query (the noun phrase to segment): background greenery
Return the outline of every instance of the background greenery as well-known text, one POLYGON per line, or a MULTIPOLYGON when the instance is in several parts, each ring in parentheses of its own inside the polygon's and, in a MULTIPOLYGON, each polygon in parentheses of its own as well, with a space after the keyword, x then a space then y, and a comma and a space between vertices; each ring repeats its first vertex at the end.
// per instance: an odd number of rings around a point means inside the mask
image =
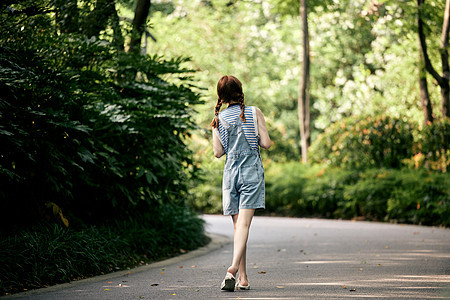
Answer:
MULTIPOLYGON (((259 106, 265 115, 273 145, 270 150, 262 152, 267 184, 266 214, 373 220, 449 226, 450 214, 450 122, 441 115, 439 86, 427 76, 435 122, 424 125, 419 90, 419 52, 416 19, 418 11, 414 1, 308 0, 311 56, 312 141, 309 164, 300 163, 297 93, 301 66, 300 24, 297 0, 152 0, 140 53, 132 49, 134 11, 138 0, 95 1, 9 0, 0 3, 0 220, 1 224, 0 287, 3 293, 81 278, 169 256, 204 244, 203 223, 192 211, 221 213, 221 183, 224 160, 213 159, 210 126, 216 100, 216 83, 223 74, 235 75, 243 82, 246 104, 259 106), (87 250, 75 255, 79 249, 87 250)), ((445 1, 426 0, 422 12, 430 59, 440 71, 439 47, 445 1)))
MULTIPOLYGON (((443 119, 439 108, 441 104, 439 88, 429 75, 428 84, 436 121, 430 127, 424 124, 418 84, 419 52, 416 20, 418 11, 415 1, 308 1, 311 55, 312 142, 309 165, 300 165, 299 129, 297 113, 297 92, 301 63, 300 21, 298 14, 298 1, 267 0, 263 1, 160 1, 152 9, 151 21, 153 26, 151 31, 158 41, 150 44, 150 51, 162 52, 169 56, 184 53, 192 58, 186 65, 198 71, 194 76, 205 89, 206 103, 198 106, 197 122, 202 128, 192 136, 191 147, 195 153, 194 160, 202 170, 204 180, 192 181, 190 202, 198 211, 221 214, 221 184, 223 160, 213 160, 209 125, 216 100, 216 84, 221 75, 233 74, 242 80, 247 104, 259 106, 265 114, 273 144, 269 151, 262 151, 267 183, 266 214, 347 218, 363 217, 368 219, 440 225, 447 225, 450 218, 448 207, 450 199, 448 194, 449 138, 448 120, 443 119), (382 180, 372 174, 378 170, 392 174, 382 180), (411 181, 416 182, 415 186, 432 194, 421 194, 410 188, 411 181), (435 210, 421 202, 425 198, 436 206, 435 210), (315 176, 322 169, 324 176, 315 176), (437 176, 436 182, 427 176, 437 176), (422 213, 431 210, 435 213, 422 213)), ((439 45, 443 19, 444 2, 426 0, 422 12, 432 63, 439 65, 439 45)))

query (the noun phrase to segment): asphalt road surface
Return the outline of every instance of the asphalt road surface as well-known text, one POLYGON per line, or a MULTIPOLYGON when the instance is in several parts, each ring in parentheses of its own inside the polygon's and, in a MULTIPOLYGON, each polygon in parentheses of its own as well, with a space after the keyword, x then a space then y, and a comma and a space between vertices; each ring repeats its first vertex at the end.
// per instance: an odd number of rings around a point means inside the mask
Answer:
POLYGON ((450 230, 441 228, 366 222, 312 219, 255 217, 251 226, 248 248, 248 273, 251 291, 222 292, 219 287, 232 257, 232 222, 230 217, 206 215, 207 231, 214 234, 214 243, 199 251, 140 268, 17 295, 11 298, 30 299, 450 299, 450 230))

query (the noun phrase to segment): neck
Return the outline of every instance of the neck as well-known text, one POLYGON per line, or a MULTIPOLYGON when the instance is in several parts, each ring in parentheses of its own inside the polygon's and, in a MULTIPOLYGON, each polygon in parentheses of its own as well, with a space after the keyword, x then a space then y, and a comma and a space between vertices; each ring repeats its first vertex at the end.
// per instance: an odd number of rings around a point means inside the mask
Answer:
POLYGON ((233 101, 229 103, 228 106, 237 105, 241 103, 239 102, 233 102, 233 101))

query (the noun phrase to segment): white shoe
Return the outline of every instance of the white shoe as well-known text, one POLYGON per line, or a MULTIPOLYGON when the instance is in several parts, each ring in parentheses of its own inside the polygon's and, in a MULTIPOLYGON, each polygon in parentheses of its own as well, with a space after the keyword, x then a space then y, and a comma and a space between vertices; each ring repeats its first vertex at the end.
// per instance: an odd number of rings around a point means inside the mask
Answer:
POLYGON ((235 287, 236 280, 232 273, 228 272, 227 273, 221 285, 221 290, 232 291, 234 291, 235 287))
POLYGON ((235 289, 244 290, 250 290, 250 286, 249 284, 245 286, 241 285, 240 282, 237 282, 235 287, 237 288, 235 289))

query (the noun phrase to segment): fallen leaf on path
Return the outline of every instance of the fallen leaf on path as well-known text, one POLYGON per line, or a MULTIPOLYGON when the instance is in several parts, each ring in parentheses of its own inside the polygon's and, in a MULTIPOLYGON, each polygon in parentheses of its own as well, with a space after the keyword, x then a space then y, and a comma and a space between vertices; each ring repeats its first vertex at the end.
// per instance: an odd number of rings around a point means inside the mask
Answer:
POLYGON ((366 264, 366 261, 361 261, 361 264, 366 264))
POLYGON ((110 281, 109 283, 108 281, 109 284, 114 283, 110 281))
POLYGON ((201 290, 199 289, 194 290, 197 292, 198 292, 201 290))
POLYGON ((161 272, 161 275, 164 275, 164 272, 161 272))
POLYGON ((150 285, 152 286, 158 286, 160 284, 155 283, 153 284, 150 285))
POLYGON ((276 286, 276 288, 282 289, 286 287, 283 286, 276 286))
POLYGON ((356 291, 356 288, 352 289, 348 290, 351 292, 356 291))
POLYGON ((346 289, 346 287, 347 286, 343 285, 343 289, 346 289))
POLYGON ((179 266, 180 269, 184 268, 182 267, 184 266, 179 266))
POLYGON ((191 268, 196 268, 197 266, 196 265, 192 265, 191 268))
POLYGON ((253 266, 252 268, 256 269, 260 267, 258 266, 253 266))
POLYGON ((105 290, 104 288, 104 291, 108 291, 110 290, 106 288, 105 290))
POLYGON ((385 249, 388 249, 390 247, 387 245, 386 244, 385 249))
POLYGON ((258 274, 266 274, 266 271, 258 271, 258 274))
POLYGON ((378 266, 382 266, 382 264, 378 264, 378 266))
POLYGON ((172 295, 176 295, 176 293, 172 293, 174 294, 170 294, 172 295))
POLYGON ((359 271, 363 271, 363 268, 359 268, 359 271))

